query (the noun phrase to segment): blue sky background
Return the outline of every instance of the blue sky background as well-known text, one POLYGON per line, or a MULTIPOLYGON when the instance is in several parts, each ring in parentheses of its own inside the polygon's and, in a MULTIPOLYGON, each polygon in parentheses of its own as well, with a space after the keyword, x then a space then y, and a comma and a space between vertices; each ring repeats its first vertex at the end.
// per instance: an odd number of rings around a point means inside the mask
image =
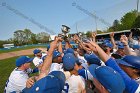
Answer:
MULTIPOLYGON (((17 30, 28 28, 29 29, 34 33, 44 32, 45 30, 39 27, 33 23, 28 20, 29 19, 33 19, 38 23, 46 27, 56 33, 56 34, 61 33, 61 25, 63 24, 67 25, 72 28, 71 29, 71 33, 77 32, 76 31, 76 23, 77 25, 78 31, 82 31, 81 32, 90 30, 95 31, 96 27, 95 26, 95 21, 94 17, 92 17, 86 14, 82 11, 77 9, 76 7, 71 5, 75 2, 77 6, 79 6, 92 13, 96 13, 98 17, 103 19, 107 22, 111 24, 112 24, 115 19, 121 20, 120 19, 123 15, 129 11, 136 9, 136 1, 138 0, 0 0, 0 40, 5 40, 9 38, 13 37, 13 32, 17 30), (6 6, 8 6, 12 7, 13 9, 17 10, 25 16, 29 18, 27 19, 24 18, 20 15, 16 14, 12 11, 8 9, 7 8, 6 6), (6 5, 4 6, 3 6, 5 1, 6 5)), ((108 28, 106 27, 109 27, 97 20, 97 28, 102 30, 108 28)), ((50 34, 52 33, 47 32, 50 34)))

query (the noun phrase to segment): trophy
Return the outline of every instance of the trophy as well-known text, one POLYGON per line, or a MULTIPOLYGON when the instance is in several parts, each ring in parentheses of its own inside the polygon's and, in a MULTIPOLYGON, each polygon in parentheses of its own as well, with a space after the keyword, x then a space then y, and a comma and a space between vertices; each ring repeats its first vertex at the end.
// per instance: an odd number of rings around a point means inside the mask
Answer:
POLYGON ((64 25, 63 24, 61 29, 63 34, 61 34, 62 39, 64 39, 64 41, 68 41, 68 37, 69 36, 66 34, 70 32, 70 28, 68 26, 64 25))

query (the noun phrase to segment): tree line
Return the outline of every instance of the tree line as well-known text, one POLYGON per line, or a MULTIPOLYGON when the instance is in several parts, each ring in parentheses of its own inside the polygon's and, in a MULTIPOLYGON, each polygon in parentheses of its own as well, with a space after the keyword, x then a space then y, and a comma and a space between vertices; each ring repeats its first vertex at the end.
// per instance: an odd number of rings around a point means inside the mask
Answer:
POLYGON ((113 25, 107 30, 108 32, 117 31, 126 30, 134 28, 140 28, 140 14, 139 16, 140 13, 136 13, 138 12, 135 10, 127 13, 119 20, 115 19, 117 20, 114 20, 113 25))
MULTIPOLYGON (((103 31, 99 30, 96 31, 97 33, 98 34, 110 32, 114 32, 118 31, 127 30, 134 28, 140 28, 140 13, 136 13, 138 12, 136 10, 132 10, 134 11, 131 11, 127 13, 122 17, 121 18, 120 20, 116 20, 118 19, 114 20, 114 21, 111 27, 110 27, 106 30, 103 31)), ((86 35, 89 37, 91 36, 91 31, 87 31, 86 35)))
POLYGON ((11 38, 7 40, 3 41, 1 39, 0 44, 0 48, 4 47, 3 46, 3 44, 12 43, 14 43, 15 46, 19 46, 31 44, 46 43, 50 42, 49 41, 50 35, 46 32, 41 32, 37 34, 33 33, 30 29, 25 29, 23 30, 18 30, 13 33, 13 38, 11 38))

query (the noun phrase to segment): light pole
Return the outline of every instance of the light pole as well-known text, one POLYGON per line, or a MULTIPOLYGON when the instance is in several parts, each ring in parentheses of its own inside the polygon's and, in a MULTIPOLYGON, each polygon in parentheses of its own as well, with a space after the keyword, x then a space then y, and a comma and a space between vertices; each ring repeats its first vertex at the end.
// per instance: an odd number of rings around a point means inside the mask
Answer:
POLYGON ((137 15, 138 17, 139 7, 139 0, 137 0, 137 15))
POLYGON ((97 33, 97 21, 96 12, 94 10, 95 20, 96 31, 97 33))
POLYGON ((79 33, 78 30, 78 26, 77 28, 78 23, 76 23, 76 29, 77 33, 79 33))

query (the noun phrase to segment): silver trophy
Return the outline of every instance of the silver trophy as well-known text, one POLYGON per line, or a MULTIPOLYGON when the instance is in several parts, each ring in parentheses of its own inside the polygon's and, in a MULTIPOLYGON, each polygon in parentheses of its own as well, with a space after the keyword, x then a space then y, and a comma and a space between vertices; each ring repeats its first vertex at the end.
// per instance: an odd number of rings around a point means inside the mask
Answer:
POLYGON ((70 28, 68 26, 64 25, 63 24, 61 29, 64 34, 65 35, 70 32, 70 28))
POLYGON ((68 26, 64 25, 63 24, 61 29, 63 34, 61 34, 61 37, 66 41, 68 41, 68 37, 69 36, 66 34, 70 32, 70 28, 68 26))

